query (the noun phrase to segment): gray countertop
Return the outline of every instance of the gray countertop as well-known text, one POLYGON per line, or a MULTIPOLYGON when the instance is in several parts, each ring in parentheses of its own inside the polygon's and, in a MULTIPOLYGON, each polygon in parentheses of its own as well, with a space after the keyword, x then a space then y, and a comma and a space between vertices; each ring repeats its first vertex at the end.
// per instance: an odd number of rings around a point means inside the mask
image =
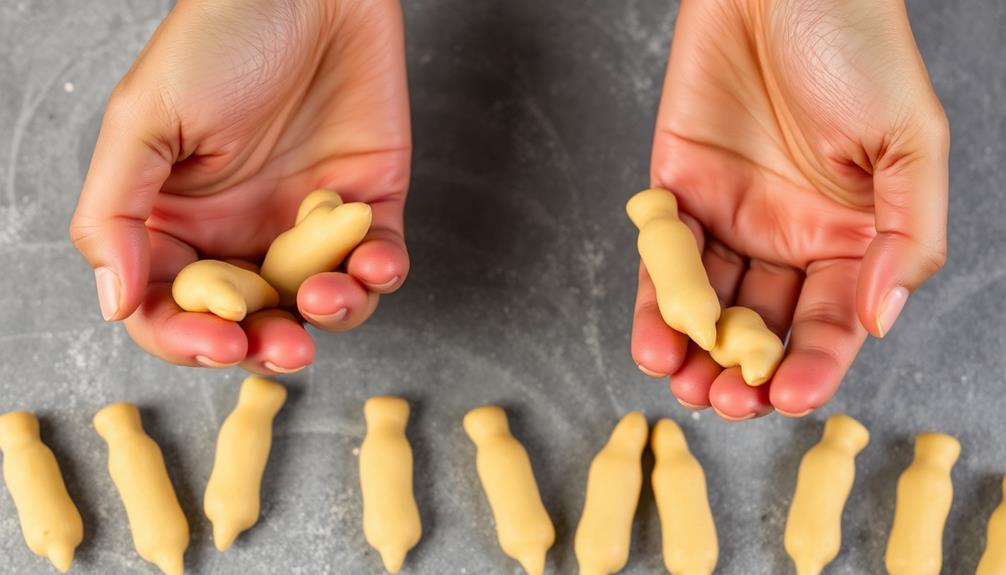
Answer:
MULTIPOLYGON (((973 573, 1006 465, 1006 162, 1006 2, 910 1, 914 29, 953 128, 950 258, 946 269, 912 298, 895 331, 883 341, 868 341, 835 400, 819 412, 796 422, 775 415, 738 425, 683 410, 668 394, 666 384, 640 375, 627 352, 635 278, 634 231, 621 212, 626 197, 647 183, 650 139, 676 8, 659 1, 410 0, 406 5, 415 144, 414 176, 406 223, 414 271, 402 291, 385 299, 373 320, 349 334, 318 334, 316 365, 288 378, 291 398, 275 424, 275 443, 263 488, 263 519, 225 555, 214 551, 201 505, 218 426, 233 404, 242 372, 172 367, 142 353, 119 326, 101 323, 90 271, 66 239, 66 228, 89 158, 107 94, 170 6, 145 0, 65 1, 0 0, 0 411, 37 411, 85 520, 87 534, 74 573, 155 573, 133 550, 123 510, 106 470, 105 447, 89 422, 104 403, 127 399, 141 406, 148 431, 162 446, 194 534, 186 561, 190 573, 381 573, 378 556, 363 541, 355 450, 363 438, 362 402, 372 394, 402 394, 415 408, 409 430, 416 456, 416 491, 426 532, 402 573, 520 573, 500 551, 474 468, 474 450, 459 424, 466 410, 480 403, 498 402, 508 408, 514 432, 527 446, 558 533, 548 572, 575 573, 572 539, 589 462, 619 416, 632 409, 681 421, 708 475, 721 544, 720 574, 789 573, 781 538, 799 457, 817 438, 825 416, 843 410, 869 425, 874 440, 859 458, 859 475, 845 515, 843 551, 828 573, 881 573, 897 477, 910 460, 912 435, 925 429, 959 436, 965 449, 954 474, 957 496, 946 530, 946 573, 973 573)), ((0 570, 5 573, 50 573, 24 545, 11 498, 0 488, 0 570)), ((660 572, 659 525, 647 487, 637 517, 628 574, 660 572)))

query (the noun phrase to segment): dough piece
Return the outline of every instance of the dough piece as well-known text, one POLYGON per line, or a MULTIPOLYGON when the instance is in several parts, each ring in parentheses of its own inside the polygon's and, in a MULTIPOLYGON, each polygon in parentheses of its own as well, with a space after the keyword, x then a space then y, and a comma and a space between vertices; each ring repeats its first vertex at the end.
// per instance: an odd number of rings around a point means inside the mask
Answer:
POLYGON ((608 442, 595 457, 591 464, 588 476, 584 506, 575 537, 575 554, 579 563, 580 575, 609 575, 622 569, 628 560, 631 541, 632 525, 643 481, 641 456, 648 439, 648 425, 644 416, 638 412, 631 412, 621 419, 614 429, 608 442))
POLYGON ((284 385, 256 376, 245 378, 240 390, 237 405, 221 426, 218 436, 214 464, 204 495, 204 510, 213 525, 214 542, 218 550, 223 551, 229 548, 238 535, 255 524, 260 516, 260 495, 261 481, 268 459, 271 446, 273 419, 285 402, 287 394, 284 385))
POLYGON ((951 471, 959 456, 961 447, 956 439, 948 435, 933 433, 923 433, 916 437, 914 461, 901 476, 898 483, 896 510, 886 554, 886 567, 890 575, 939 575, 942 565, 942 541, 945 522, 952 505, 953 493, 951 471))
POLYGON ((380 553, 386 569, 389 573, 398 573, 408 552, 420 541, 422 529, 419 512, 413 494, 413 454, 405 432, 409 416, 409 405, 404 399, 387 396, 371 397, 364 405, 367 433, 359 452, 360 477, 363 506, 363 526, 366 541, 380 553))
POLYGON ((188 265, 179 272, 172 285, 172 296, 176 303, 184 310, 192 312, 209 312, 224 319, 237 322, 241 321, 250 313, 277 305, 279 301, 278 293, 264 279, 254 272, 226 262, 215 260, 199 260, 188 265))
POLYGON ((784 351, 783 343, 766 325, 758 313, 746 307, 736 306, 724 309, 717 326, 718 338, 715 345, 710 351, 711 357, 720 365, 724 367, 740 366, 743 378, 749 386, 759 386, 769 381, 782 359, 784 351))
POLYGON ((181 575, 183 571, 183 556, 189 542, 189 527, 167 472, 160 448, 143 430, 139 410, 131 403, 122 402, 107 405, 95 415, 93 423, 97 432, 108 444, 109 456, 109 472, 124 504, 136 549, 141 558, 155 564, 167 575, 181 575))
POLYGON ((637 247, 643 263, 655 287, 658 307, 665 323, 672 328, 687 335, 703 349, 711 350, 717 339, 716 323, 720 316, 721 310, 718 298, 708 279, 694 235, 690 229, 679 219, 676 198, 670 191, 662 189, 648 189, 633 196, 626 205, 627 214, 639 231, 637 247))
POLYGON ((797 575, 818 575, 838 555, 841 544, 841 528, 842 514, 855 479, 855 458, 869 443, 869 432, 862 424, 847 415, 836 414, 827 419, 821 441, 807 451, 800 464, 796 488, 789 511, 784 538, 785 549, 795 563, 797 575))
POLYGON ((1003 481, 1003 500, 999 507, 993 513, 988 523, 986 548, 976 571, 976 575, 1001 575, 1006 574, 1006 477, 1003 481))
POLYGON ((499 406, 487 405, 471 410, 463 419, 463 427, 477 448, 477 470, 495 519, 498 538, 502 549, 510 557, 518 561, 529 575, 543 575, 547 550, 554 544, 555 533, 553 524, 542 502, 529 458, 524 448, 510 432, 506 414, 499 406))
POLYGON ((370 206, 361 202, 343 203, 337 192, 322 189, 314 191, 302 201, 295 226, 277 237, 270 246, 262 266, 261 274, 279 293, 281 306, 292 307, 296 305, 297 292, 301 284, 308 278, 319 273, 334 271, 348 254, 363 240, 371 225, 372 214, 370 206))
POLYGON ((661 419, 654 427, 650 444, 656 459, 651 481, 661 524, 664 565, 672 575, 709 575, 713 573, 718 560, 718 542, 716 528, 708 500, 706 479, 701 465, 689 450, 684 434, 678 425, 670 419, 661 419))
POLYGON ((17 509, 24 539, 30 550, 37 555, 45 557, 61 572, 67 572, 71 565, 75 550, 83 538, 83 523, 78 510, 67 492, 56 458, 50 449, 41 441, 38 421, 33 414, 25 412, 11 412, 0 416, 0 449, 4 454, 3 471, 5 482, 17 509))

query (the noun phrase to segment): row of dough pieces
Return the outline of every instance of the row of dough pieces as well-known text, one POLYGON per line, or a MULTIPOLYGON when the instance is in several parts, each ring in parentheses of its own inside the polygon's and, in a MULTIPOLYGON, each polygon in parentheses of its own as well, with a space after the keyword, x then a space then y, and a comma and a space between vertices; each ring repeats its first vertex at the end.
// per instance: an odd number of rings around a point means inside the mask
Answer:
MULTIPOLYGON (((689 450, 683 432, 671 419, 661 419, 650 434, 644 415, 633 411, 620 421, 590 467, 582 516, 575 535, 575 552, 582 575, 607 575, 621 570, 628 560, 632 525, 643 481, 641 457, 648 440, 655 457, 652 484, 661 524, 665 567, 674 575, 712 574, 718 559, 718 541, 703 470, 689 450)), ((94 418, 95 429, 108 444, 110 474, 123 500, 137 553, 169 575, 181 574, 190 532, 157 445, 143 430, 138 409, 127 402, 105 406, 94 418)), ((364 536, 380 554, 387 570, 395 574, 422 535, 420 516, 413 494, 413 454, 405 433, 410 411, 406 400, 385 396, 368 399, 363 409, 368 430, 359 454, 364 536)), ((481 406, 467 413, 462 425, 477 448, 476 467, 495 520, 498 539, 504 553, 518 561, 529 575, 541 575, 556 532, 541 499, 528 455, 510 431, 505 411, 496 406, 481 406)), ((236 406, 219 430, 213 469, 204 495, 204 511, 213 524, 214 543, 222 552, 259 519, 261 482, 271 445, 272 421, 286 399, 286 389, 280 384, 254 376, 243 381, 236 406)), ((821 441, 803 456, 786 526, 785 546, 800 575, 816 575, 838 555, 841 541, 841 516, 855 477, 854 459, 869 441, 868 430, 852 418, 839 414, 828 419, 821 441)), ((15 503, 27 546, 65 573, 83 536, 82 518, 68 494, 54 454, 40 440, 38 420, 26 411, 0 415, 0 447, 5 481, 15 503)), ((887 551, 887 570, 893 575, 938 575, 942 564, 942 532, 954 496, 950 473, 961 451, 958 441, 944 434, 924 433, 917 437, 915 458, 898 483, 896 513, 887 551)), ((1006 574, 1006 502, 989 520, 987 548, 976 575, 1006 574)))

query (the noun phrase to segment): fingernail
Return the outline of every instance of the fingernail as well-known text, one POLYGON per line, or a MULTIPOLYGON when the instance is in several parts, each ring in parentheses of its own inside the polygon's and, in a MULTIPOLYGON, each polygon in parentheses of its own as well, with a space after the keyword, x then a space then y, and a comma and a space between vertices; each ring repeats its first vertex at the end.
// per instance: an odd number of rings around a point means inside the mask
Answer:
POLYGON ((312 318, 321 323, 335 323, 344 320, 348 314, 348 308, 342 308, 334 313, 325 315, 321 314, 311 314, 312 318))
POLYGON ((400 277, 396 275, 390 280, 382 284, 367 284, 371 289, 378 290, 387 289, 393 286, 399 281, 400 277))
POLYGON ((792 413, 777 409, 775 410, 782 415, 789 418, 801 418, 811 413, 813 410, 812 408, 798 413, 792 413))
POLYGON ((722 412, 717 408, 713 407, 714 412, 721 418, 728 421, 735 422, 739 422, 748 420, 756 418, 757 413, 751 413, 743 417, 733 417, 726 414, 722 412))
POLYGON ((109 321, 117 314, 119 308, 120 286, 120 282, 118 276, 111 268, 102 266, 94 270, 100 309, 104 320, 109 321))
POLYGON ((302 366, 295 368, 285 368, 281 367, 270 361, 265 361, 263 364, 264 367, 269 370, 277 373, 281 373, 288 374, 295 373, 305 368, 307 366, 302 366))
POLYGON ((882 302, 878 318, 878 331, 883 338, 891 329, 902 311, 907 301, 909 294, 907 289, 899 286, 890 290, 882 302))
POLYGON ((647 368, 641 364, 637 364, 637 368, 642 372, 647 375, 653 377, 665 377, 667 374, 662 374, 651 370, 647 368))
POLYGON ((676 398, 679 403, 684 407, 691 410, 704 410, 709 406, 698 405, 689 403, 684 401, 679 398, 676 398))
POLYGON ((217 368, 222 368, 231 367, 236 365, 240 362, 226 363, 219 362, 202 355, 196 355, 194 359, 200 364, 206 367, 217 368))

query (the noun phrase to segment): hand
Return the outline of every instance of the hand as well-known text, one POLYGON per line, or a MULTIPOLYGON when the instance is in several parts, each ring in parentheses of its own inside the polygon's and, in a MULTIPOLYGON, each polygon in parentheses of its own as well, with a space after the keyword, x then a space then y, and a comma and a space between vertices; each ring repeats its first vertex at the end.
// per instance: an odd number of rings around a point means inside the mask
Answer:
POLYGON ((208 314, 182 312, 171 299, 171 282, 180 269, 198 258, 260 260, 274 237, 292 225, 300 199, 318 186, 337 190, 347 201, 364 201, 373 207, 373 226, 365 241, 348 257, 344 272, 333 271, 308 278, 298 293, 298 311, 305 320, 325 330, 348 330, 360 324, 375 310, 379 294, 396 291, 410 268, 403 237, 402 213, 408 185, 411 147, 401 8, 396 0, 212 0, 181 0, 166 18, 111 97, 70 230, 75 245, 95 269, 102 314, 108 320, 124 320, 132 339, 151 354, 180 365, 228 366, 239 363, 261 373, 296 371, 313 361, 314 349, 310 336, 290 312, 273 310, 251 315, 239 325, 208 314))
POLYGON ((775 410, 798 417, 830 400, 869 333, 880 338, 891 329, 909 294, 944 265, 946 254, 949 131, 946 118, 928 79, 901 2, 814 0, 684 0, 678 17, 654 142, 651 177, 653 186, 670 189, 677 195, 685 220, 696 234, 708 275, 724 304, 755 308, 780 338, 789 335, 787 352, 772 381, 759 388, 746 387, 737 368, 722 370, 707 354, 661 322, 650 277, 641 269, 632 340, 633 358, 651 375, 671 375, 671 389, 680 402, 692 407, 710 406, 727 419, 748 419, 775 410))

